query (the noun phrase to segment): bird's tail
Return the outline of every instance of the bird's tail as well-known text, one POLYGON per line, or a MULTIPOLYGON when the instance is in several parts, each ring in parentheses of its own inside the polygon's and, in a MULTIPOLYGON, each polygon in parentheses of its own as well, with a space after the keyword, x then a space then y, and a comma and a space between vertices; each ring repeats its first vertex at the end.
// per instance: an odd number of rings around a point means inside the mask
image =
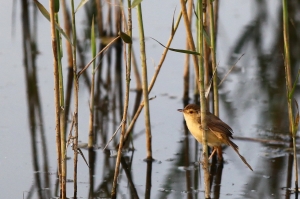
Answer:
POLYGON ((244 157, 240 154, 238 150, 238 146, 230 140, 229 139, 229 144, 239 156, 243 162, 247 165, 249 169, 253 171, 252 167, 250 166, 244 157))

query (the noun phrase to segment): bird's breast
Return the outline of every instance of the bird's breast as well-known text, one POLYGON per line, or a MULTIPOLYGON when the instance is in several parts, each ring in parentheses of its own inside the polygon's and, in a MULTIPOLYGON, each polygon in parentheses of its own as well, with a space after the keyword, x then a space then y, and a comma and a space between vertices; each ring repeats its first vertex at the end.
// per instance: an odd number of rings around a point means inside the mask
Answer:
MULTIPOLYGON (((193 136, 198 142, 202 144, 202 134, 203 134, 201 126, 198 122, 198 118, 196 117, 192 117, 188 115, 184 115, 187 126, 189 130, 193 136)), ((208 130, 207 133, 207 141, 209 146, 219 146, 224 143, 220 140, 211 130, 208 130)))

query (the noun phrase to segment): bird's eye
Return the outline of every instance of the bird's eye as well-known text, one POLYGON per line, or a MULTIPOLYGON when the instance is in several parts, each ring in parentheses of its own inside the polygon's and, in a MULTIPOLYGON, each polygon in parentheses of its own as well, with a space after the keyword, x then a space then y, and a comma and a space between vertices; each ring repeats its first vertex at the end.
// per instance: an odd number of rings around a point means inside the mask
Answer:
POLYGON ((192 110, 188 112, 191 114, 194 112, 192 110))

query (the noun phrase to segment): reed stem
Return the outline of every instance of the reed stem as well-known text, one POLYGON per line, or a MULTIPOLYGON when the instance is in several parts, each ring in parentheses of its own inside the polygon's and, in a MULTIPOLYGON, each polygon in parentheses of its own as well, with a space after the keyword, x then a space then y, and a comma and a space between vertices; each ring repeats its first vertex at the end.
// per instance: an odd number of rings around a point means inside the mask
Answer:
MULTIPOLYGON (((95 59, 92 64, 93 64, 92 71, 91 89, 90 94, 90 103, 89 110, 90 108, 89 126, 88 143, 88 147, 89 149, 93 148, 94 138, 94 134, 93 130, 94 124, 94 94, 95 76, 95 67, 96 69, 95 59)), ((92 57, 95 57, 96 55, 96 49, 95 34, 94 23, 94 19, 93 17, 91 28, 91 47, 92 57)))
MULTIPOLYGON (((113 184, 111 194, 112 199, 115 199, 116 197, 117 180, 119 173, 119 169, 122 156, 122 149, 124 141, 124 136, 126 132, 127 116, 129 100, 130 82, 131 65, 132 49, 132 44, 128 42, 127 46, 128 48, 126 64, 126 87, 125 92, 124 105, 122 121, 122 127, 119 145, 118 153, 117 157, 115 170, 113 184)), ((127 34, 131 37, 132 37, 132 19, 131 4, 131 0, 128 0, 128 20, 127 24, 128 26, 128 30, 127 34)))
POLYGON ((214 114, 217 116, 219 116, 219 103, 218 84, 217 74, 216 63, 216 55, 215 34, 215 27, 214 22, 215 22, 214 18, 213 1, 209 1, 208 5, 209 9, 210 23, 210 42, 211 51, 212 67, 213 75, 213 93, 214 99, 213 97, 214 114))
POLYGON ((59 84, 59 80, 58 59, 58 54, 57 50, 58 48, 57 43, 55 23, 55 0, 50 0, 50 6, 49 4, 50 10, 49 8, 50 13, 51 35, 52 44, 53 56, 53 60, 54 80, 54 93, 55 113, 55 120, 56 140, 57 157, 58 165, 58 171, 60 190, 60 194, 63 199, 62 190, 62 175, 61 177, 62 172, 61 161, 62 161, 61 152, 61 137, 60 114, 60 105, 59 84))
MULTIPOLYGON (((61 181, 62 199, 66 198, 66 173, 67 175, 66 166, 66 148, 65 129, 66 125, 65 121, 64 100, 64 94, 63 77, 62 64, 61 62, 63 54, 61 46, 61 36, 58 30, 56 30, 57 48, 57 57, 59 81, 59 87, 60 107, 59 105, 60 111, 60 132, 61 152, 61 181)), ((59 24, 58 14, 56 12, 55 16, 57 24, 59 24)))
POLYGON ((72 28, 73 44, 72 49, 73 63, 73 67, 74 87, 74 118, 73 116, 74 122, 74 134, 73 141, 74 161, 74 185, 73 183, 74 189, 74 198, 77 198, 77 173, 78 153, 78 99, 79 85, 77 75, 76 53, 77 46, 77 42, 75 16, 74 4, 74 0, 71 0, 72 16, 72 28))
POLYGON ((285 66, 286 86, 288 105, 288 110, 290 129, 291 134, 293 141, 294 162, 295 176, 295 187, 296 195, 298 195, 298 166, 297 159, 296 140, 296 128, 294 124, 293 110, 292 103, 293 96, 289 94, 292 92, 292 87, 291 66, 290 60, 289 41, 289 31, 288 24, 289 20, 288 13, 287 0, 282 0, 283 12, 283 28, 284 48, 284 54, 285 66))
POLYGON ((151 141, 152 139, 151 130, 150 125, 151 127, 150 118, 149 106, 148 89, 147 70, 146 58, 145 43, 144 33, 143 22, 142 13, 141 2, 137 7, 137 14, 139 31, 140 49, 140 54, 142 69, 142 84, 144 101, 145 111, 145 120, 146 140, 146 145, 147 155, 146 159, 148 160, 152 160, 152 145, 151 141))
POLYGON ((201 122, 201 128, 205 129, 202 131, 203 135, 203 141, 202 145, 203 149, 202 155, 203 153, 203 167, 204 173, 205 193, 205 198, 210 198, 210 177, 209 173, 208 156, 207 137, 207 133, 206 112, 207 111, 206 104, 205 91, 204 82, 204 78, 205 74, 204 71, 203 56, 202 56, 204 52, 203 48, 204 44, 203 35, 204 35, 203 26, 203 4, 202 0, 198 1, 197 11, 198 15, 197 26, 199 30, 198 31, 198 44, 200 56, 199 57, 199 76, 198 80, 200 85, 199 89, 200 97, 201 122))
MULTIPOLYGON (((187 3, 183 0, 180 1, 181 5, 181 10, 184 21, 187 34, 187 37, 188 43, 192 51, 196 51, 196 49, 194 41, 192 34, 192 32, 189 24, 190 22, 188 16, 186 7, 185 3, 187 3)), ((196 81, 198 89, 200 88, 199 75, 199 70, 198 57, 196 55, 192 55, 192 58, 194 63, 194 67, 196 79, 198 81, 196 81)), ((203 56, 203 54, 199 55, 202 56, 203 56)))
MULTIPOLYGON (((184 64, 185 62, 183 75, 184 83, 183 100, 185 105, 187 105, 189 100, 189 93, 190 83, 189 85, 190 77, 190 55, 188 54, 186 54, 184 64)), ((188 15, 190 26, 191 29, 192 20, 193 8, 193 2, 194 1, 190 0, 188 2, 188 15)), ((190 43, 186 42, 186 49, 189 50, 190 50, 189 44, 190 43)))

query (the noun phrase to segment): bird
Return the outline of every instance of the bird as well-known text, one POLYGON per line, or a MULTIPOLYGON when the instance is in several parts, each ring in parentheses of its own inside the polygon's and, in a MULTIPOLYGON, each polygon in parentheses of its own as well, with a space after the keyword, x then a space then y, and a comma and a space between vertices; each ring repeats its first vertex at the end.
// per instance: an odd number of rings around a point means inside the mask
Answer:
MULTIPOLYGON (((210 159, 215 152, 220 152, 221 146, 222 144, 229 145, 236 152, 243 162, 247 165, 249 169, 253 171, 252 167, 248 163, 244 157, 239 153, 239 147, 230 139, 233 139, 233 132, 232 128, 218 117, 211 113, 212 112, 206 111, 207 134, 207 144, 214 149, 212 153, 209 158, 210 159)), ((198 142, 202 144, 202 134, 203 130, 201 124, 201 118, 200 107, 195 104, 189 104, 183 109, 178 109, 179 112, 182 112, 188 128, 193 136, 198 142)), ((218 153, 219 158, 222 158, 222 155, 218 153)))

